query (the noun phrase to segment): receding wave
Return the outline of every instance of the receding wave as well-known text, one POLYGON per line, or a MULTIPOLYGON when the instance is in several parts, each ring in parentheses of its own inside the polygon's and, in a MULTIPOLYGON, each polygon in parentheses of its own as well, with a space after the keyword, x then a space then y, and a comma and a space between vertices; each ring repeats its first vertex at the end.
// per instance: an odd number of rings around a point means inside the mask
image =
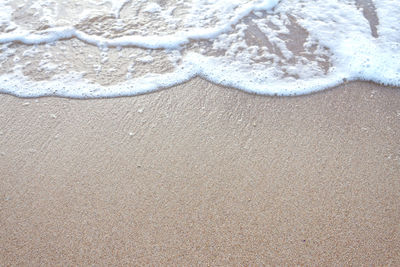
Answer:
POLYGON ((334 86, 346 80, 368 80, 387 85, 400 86, 400 6, 397 0, 255 0, 219 0, 215 1, 203 0, 146 1, 142 0, 35 0, 3 0, 0 4, 0 91, 26 97, 53 95, 72 97, 108 97, 140 94, 179 84, 199 76, 212 82, 259 94, 278 95, 295 95, 308 93, 334 86))

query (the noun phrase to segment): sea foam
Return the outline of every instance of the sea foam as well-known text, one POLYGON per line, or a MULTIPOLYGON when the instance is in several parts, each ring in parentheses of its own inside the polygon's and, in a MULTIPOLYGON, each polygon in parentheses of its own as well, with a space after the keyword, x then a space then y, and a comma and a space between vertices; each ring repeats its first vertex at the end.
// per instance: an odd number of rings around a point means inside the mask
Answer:
POLYGON ((296 95, 310 93, 353 80, 365 80, 400 87, 400 21, 397 16, 400 12, 400 6, 396 0, 316 0, 312 1, 300 0, 222 0, 214 1, 202 0, 161 2, 138 0, 91 0, 81 1, 51 0, 8 0, 0 3, 0 91, 20 96, 29 97, 52 95, 83 98, 125 96, 139 94, 177 85, 198 76, 215 83, 259 94, 276 95, 296 95))

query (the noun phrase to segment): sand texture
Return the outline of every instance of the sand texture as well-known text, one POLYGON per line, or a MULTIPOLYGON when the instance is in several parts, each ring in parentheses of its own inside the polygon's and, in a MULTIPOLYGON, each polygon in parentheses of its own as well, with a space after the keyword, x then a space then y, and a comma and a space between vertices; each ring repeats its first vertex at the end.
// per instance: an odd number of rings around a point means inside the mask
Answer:
POLYGON ((349 83, 333 89, 307 96, 286 98, 258 96, 214 85, 198 78, 182 85, 155 93, 127 98, 80 100, 56 98, 23 99, 0 94, 0 261, 2 266, 79 266, 166 265, 283 265, 400 266, 400 90, 364 82, 349 83))

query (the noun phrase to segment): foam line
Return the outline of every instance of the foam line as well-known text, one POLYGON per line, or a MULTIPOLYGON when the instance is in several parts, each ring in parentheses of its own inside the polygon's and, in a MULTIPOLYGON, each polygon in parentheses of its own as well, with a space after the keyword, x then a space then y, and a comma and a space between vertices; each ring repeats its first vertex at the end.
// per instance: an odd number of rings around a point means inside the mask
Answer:
POLYGON ((203 28, 194 29, 189 32, 179 32, 173 35, 159 36, 140 36, 136 35, 119 37, 119 38, 110 39, 88 34, 78 30, 73 27, 56 27, 35 33, 25 31, 17 33, 12 32, 8 33, 0 34, 0 43, 18 42, 30 45, 35 44, 40 44, 49 43, 72 38, 76 38, 89 44, 100 46, 122 47, 131 46, 152 49, 178 49, 183 45, 187 43, 191 40, 210 39, 215 38, 222 34, 232 30, 232 26, 236 24, 242 19, 254 11, 265 11, 270 9, 277 5, 278 0, 265 0, 256 5, 248 4, 241 8, 233 18, 228 22, 221 26, 216 28, 202 29, 203 28))
MULTIPOLYGON (((236 88, 247 92, 265 95, 299 95, 314 92, 338 85, 345 81, 362 80, 400 87, 400 22, 397 18, 400 10, 396 0, 372 1, 366 8, 372 8, 379 21, 376 33, 371 32, 370 22, 355 1, 329 0, 260 0, 220 0, 216 1, 200 0, 185 1, 179 0, 175 3, 151 4, 143 0, 137 0, 129 6, 124 14, 132 14, 132 19, 126 21, 117 18, 122 6, 128 2, 124 0, 105 0, 99 5, 82 10, 87 18, 81 22, 88 32, 69 26, 74 22, 56 24, 46 30, 38 31, 25 30, 8 14, 10 1, 0 3, 0 38, 0 91, 24 97, 34 97, 48 95, 78 98, 86 98, 128 96, 150 92, 163 88, 174 86, 196 77, 201 77, 213 83, 236 88), (103 3, 111 3, 115 18, 110 18, 110 8, 103 3), (57 42, 65 39, 76 39, 82 42, 57 42), (10 45, 14 43, 23 43, 27 46, 10 45), (103 32, 102 36, 88 33, 103 32), (163 35, 163 28, 169 33, 163 35), (68 25, 63 28, 55 25, 68 25)), ((49 26, 60 14, 53 8, 60 3, 55 0, 37 0, 36 5, 44 12, 36 14, 41 26, 49 26)), ((79 5, 72 4, 67 5, 72 9, 79 5)))

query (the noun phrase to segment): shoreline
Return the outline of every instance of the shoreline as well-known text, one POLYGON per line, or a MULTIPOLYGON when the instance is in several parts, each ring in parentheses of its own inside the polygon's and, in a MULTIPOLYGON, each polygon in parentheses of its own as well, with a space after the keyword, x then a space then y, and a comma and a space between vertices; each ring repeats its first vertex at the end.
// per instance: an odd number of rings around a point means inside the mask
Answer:
POLYGON ((306 93, 289 95, 267 94, 252 92, 237 88, 223 85, 209 81, 201 77, 196 76, 196 77, 189 79, 188 81, 171 86, 157 89, 147 92, 139 93, 131 95, 109 96, 103 97, 75 97, 59 95, 53 94, 55 95, 27 96, 21 96, 8 92, 4 92, 0 91, 0 95, 9 96, 21 99, 31 100, 49 98, 54 98, 76 100, 98 100, 117 99, 124 98, 139 97, 148 95, 155 94, 165 91, 172 90, 177 87, 185 86, 188 84, 200 82, 209 84, 218 88, 223 88, 227 90, 231 90, 240 92, 245 94, 259 97, 272 98, 286 98, 290 99, 291 98, 306 97, 322 93, 333 90, 340 89, 349 85, 354 84, 368 84, 389 89, 399 90, 400 87, 391 85, 387 85, 371 81, 365 80, 359 80, 345 81, 337 85, 323 89, 306 93))

